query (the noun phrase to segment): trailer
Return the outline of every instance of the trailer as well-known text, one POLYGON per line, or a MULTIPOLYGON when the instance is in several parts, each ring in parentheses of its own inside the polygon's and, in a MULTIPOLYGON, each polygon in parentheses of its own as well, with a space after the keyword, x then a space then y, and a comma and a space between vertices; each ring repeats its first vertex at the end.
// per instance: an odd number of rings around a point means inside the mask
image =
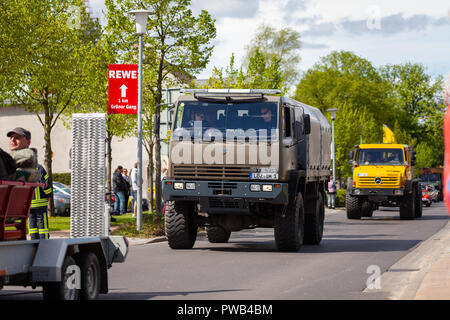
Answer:
POLYGON ((28 217, 32 195, 35 188, 41 184, 13 181, 0 181, 0 290, 5 286, 43 287, 43 299, 71 300, 84 299, 89 300, 97 298, 99 294, 108 292, 108 269, 116 262, 124 262, 128 249, 128 244, 126 238, 122 236, 89 237, 77 238, 63 238, 43 240, 26 240, 26 221, 28 217))
POLYGON ((98 298, 99 294, 108 292, 108 269, 115 263, 125 262, 129 245, 125 236, 109 236, 109 208, 104 202, 106 174, 105 165, 105 116, 101 114, 74 115, 71 161, 72 182, 70 237, 40 240, 27 240, 26 233, 27 221, 34 189, 44 184, 14 181, 0 181, 0 289, 7 286, 42 287, 44 300, 93 300, 98 298))

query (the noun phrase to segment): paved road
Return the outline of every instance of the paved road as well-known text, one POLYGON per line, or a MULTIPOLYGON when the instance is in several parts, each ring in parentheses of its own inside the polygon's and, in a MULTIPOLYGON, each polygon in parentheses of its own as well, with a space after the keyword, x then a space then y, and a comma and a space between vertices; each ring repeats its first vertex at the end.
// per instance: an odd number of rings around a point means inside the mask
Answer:
POLYGON ((272 229, 258 229, 233 233, 228 244, 211 244, 203 237, 198 240, 192 250, 170 250, 166 242, 132 247, 126 263, 112 267, 110 274, 110 294, 101 297, 107 299, 382 299, 387 297, 384 293, 363 293, 368 277, 372 275, 367 273, 368 266, 378 266, 383 273, 422 241, 439 231, 449 221, 444 205, 440 203, 424 209, 423 219, 409 221, 399 221, 398 210, 387 208, 375 212, 373 217, 360 220, 347 220, 344 211, 327 214, 324 238, 320 246, 305 246, 297 253, 281 253, 276 250, 272 229))
MULTIPOLYGON (((423 218, 411 221, 399 221, 398 210, 391 208, 384 208, 375 212, 373 217, 359 220, 347 220, 344 211, 327 210, 324 237, 320 246, 303 246, 299 253, 281 253, 276 250, 272 229, 257 229, 233 233, 228 244, 210 244, 204 236, 199 237, 193 249, 189 250, 171 250, 165 242, 151 244, 132 246, 125 264, 115 264, 109 272, 110 294, 100 295, 100 299, 141 300, 178 299, 185 300, 220 299, 225 300, 254 299, 385 299, 390 295, 379 290, 367 290, 366 285, 368 278, 375 275, 377 271, 383 273, 423 241, 435 234, 449 221, 443 202, 424 209, 423 218)), ((16 288, 0 291, 0 299, 40 299, 39 295, 16 288)), ((415 270, 390 270, 402 273, 415 270)))

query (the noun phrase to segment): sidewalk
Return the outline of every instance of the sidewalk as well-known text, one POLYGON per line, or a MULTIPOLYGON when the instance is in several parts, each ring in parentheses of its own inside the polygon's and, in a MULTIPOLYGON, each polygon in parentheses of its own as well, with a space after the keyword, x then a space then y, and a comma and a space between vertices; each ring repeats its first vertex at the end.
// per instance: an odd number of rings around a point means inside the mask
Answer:
MULTIPOLYGON (((382 289, 378 290, 363 290, 367 293, 381 292, 388 293, 391 300, 450 300, 450 220, 442 229, 420 244, 381 275, 381 283, 382 289)), ((325 208, 326 214, 345 214, 345 208, 338 208, 335 210, 325 208)))
MULTIPOLYGON (((133 238, 127 237, 130 246, 146 244, 159 242, 166 241, 166 237, 164 236, 160 236, 162 237, 148 238, 133 238)), ((70 230, 61 230, 57 231, 50 231, 50 238, 69 238, 70 236, 70 230)), ((115 226, 110 228, 110 232, 114 231, 119 227, 115 226)))

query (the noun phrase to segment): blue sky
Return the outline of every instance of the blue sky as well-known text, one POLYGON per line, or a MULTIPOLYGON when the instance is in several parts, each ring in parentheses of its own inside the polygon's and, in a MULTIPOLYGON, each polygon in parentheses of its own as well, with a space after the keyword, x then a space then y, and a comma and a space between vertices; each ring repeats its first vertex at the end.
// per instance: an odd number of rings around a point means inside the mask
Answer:
MULTIPOLYGON (((408 62, 421 63, 426 66, 427 72, 433 76, 450 74, 450 0, 345 0, 341 1, 329 0, 191 0, 193 13, 198 13, 203 9, 208 11, 216 21, 217 36, 214 40, 215 48, 209 64, 197 77, 208 78, 214 66, 226 67, 233 52, 239 65, 245 53, 245 46, 249 44, 258 26, 265 23, 277 28, 289 27, 300 32, 302 44, 299 54, 301 58, 300 71, 305 71, 333 50, 348 50, 371 61, 376 67, 387 64, 396 64, 408 62)), ((90 0, 90 8, 94 15, 100 16, 104 0, 90 0)))

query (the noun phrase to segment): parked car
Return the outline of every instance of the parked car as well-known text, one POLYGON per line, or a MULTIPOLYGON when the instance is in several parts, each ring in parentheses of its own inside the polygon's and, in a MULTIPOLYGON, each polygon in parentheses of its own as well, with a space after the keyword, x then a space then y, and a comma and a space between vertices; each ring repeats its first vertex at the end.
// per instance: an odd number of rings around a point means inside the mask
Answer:
POLYGON ((53 196, 54 200, 55 214, 61 216, 70 216, 70 204, 71 192, 70 187, 64 184, 57 182, 53 182, 53 196))

